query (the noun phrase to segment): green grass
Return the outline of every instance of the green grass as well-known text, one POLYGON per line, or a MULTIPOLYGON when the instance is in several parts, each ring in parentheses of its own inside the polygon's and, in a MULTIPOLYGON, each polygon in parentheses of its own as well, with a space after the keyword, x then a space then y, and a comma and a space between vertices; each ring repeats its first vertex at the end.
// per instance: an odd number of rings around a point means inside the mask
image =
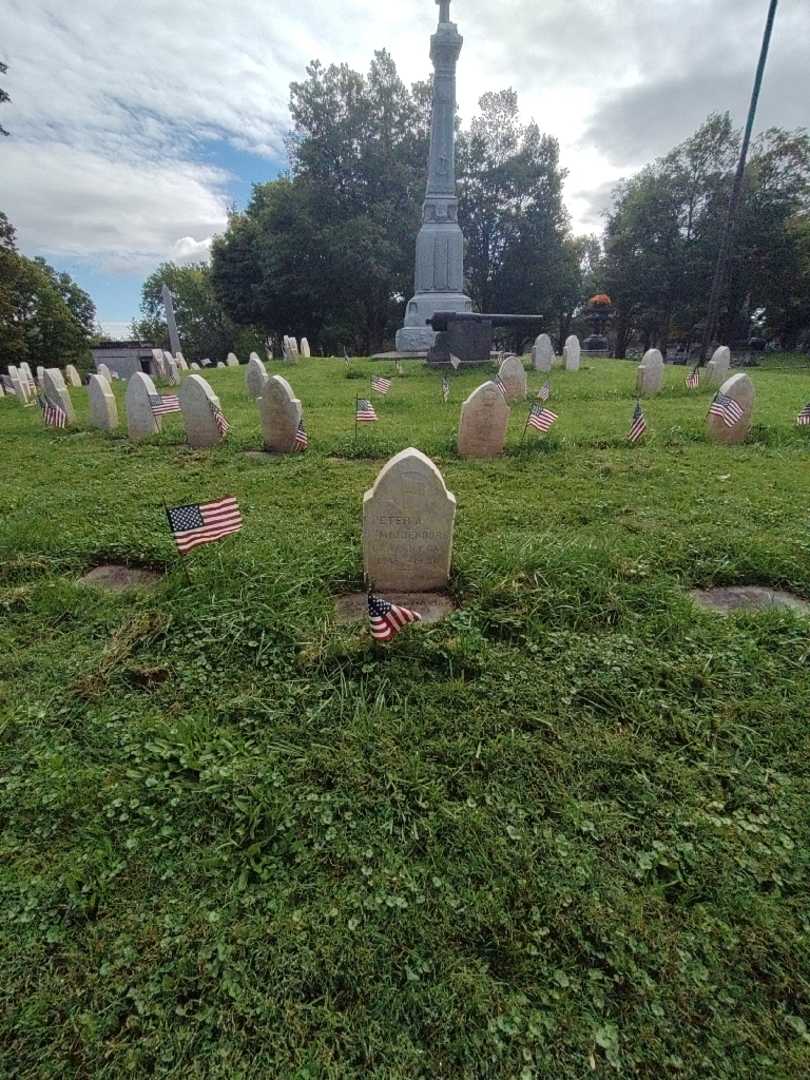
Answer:
MULTIPOLYGON (((666 1077, 797 1078, 810 1074, 810 813, 810 639, 807 622, 783 611, 723 620, 692 609, 684 590, 714 584, 764 582, 810 597, 810 434, 793 423, 810 394, 810 370, 756 370, 756 427, 744 447, 712 447, 702 433, 710 393, 687 394, 684 369, 667 369, 667 390, 647 406, 652 435, 643 447, 627 446, 635 368, 624 362, 590 361, 580 374, 553 373, 553 437, 519 442, 527 409, 516 407, 503 460, 462 463, 453 450, 459 405, 481 375, 455 377, 451 406, 440 405, 438 377, 413 363, 378 408, 380 423, 353 442, 353 399, 367 388, 338 362, 306 361, 284 372, 304 403, 310 453, 261 466, 240 453, 261 446, 258 414, 244 392, 244 369, 209 373, 234 429, 226 447, 202 454, 185 448, 178 417, 152 443, 133 447, 120 435, 46 432, 34 411, 0 400, 0 1075, 9 1077, 502 1078, 666 1077), (445 623, 404 633, 385 653, 373 648, 364 627, 335 627, 333 595, 361 587, 360 502, 384 459, 409 444, 433 457, 459 502, 452 588, 461 609, 445 623), (190 556, 191 585, 178 567, 161 505, 237 495, 246 518, 244 533, 190 556), (75 586, 81 572, 108 559, 168 570, 156 593, 115 598, 75 586)), ((81 421, 87 414, 86 391, 73 391, 81 421)))

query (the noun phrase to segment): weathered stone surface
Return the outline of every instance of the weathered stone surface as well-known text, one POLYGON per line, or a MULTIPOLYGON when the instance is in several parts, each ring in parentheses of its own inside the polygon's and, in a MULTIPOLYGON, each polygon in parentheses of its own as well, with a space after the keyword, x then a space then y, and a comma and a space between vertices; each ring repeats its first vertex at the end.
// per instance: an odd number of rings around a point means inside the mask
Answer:
POLYGON ((133 374, 128 383, 126 398, 126 405, 128 432, 130 440, 139 441, 158 433, 161 429, 161 420, 154 416, 149 399, 150 395, 156 395, 158 392, 151 377, 141 372, 133 374))
POLYGON ((728 377, 731 367, 731 350, 726 346, 721 346, 715 352, 706 367, 706 380, 708 385, 720 386, 728 377))
POLYGON ((509 356, 501 364, 499 370, 499 377, 506 389, 506 396, 508 401, 513 404, 526 399, 528 392, 527 376, 522 361, 517 356, 509 356))
POLYGON ((18 402, 25 403, 28 399, 29 394, 27 381, 16 365, 9 365, 7 369, 9 378, 13 392, 18 402))
POLYGON ((751 431, 755 390, 751 379, 745 374, 739 374, 732 377, 720 387, 719 393, 737 402, 743 411, 743 418, 733 427, 728 427, 721 417, 709 414, 707 418, 707 434, 709 439, 714 442, 731 445, 743 442, 751 431))
POLYGON ((698 606, 724 616, 743 611, 761 611, 775 608, 792 610, 800 614, 810 615, 810 602, 785 591, 756 586, 743 586, 739 587, 714 588, 706 590, 691 590, 689 594, 698 606))
POLYGON ((565 370, 569 371, 579 371, 581 363, 581 346, 579 340, 575 335, 571 335, 566 340, 563 352, 565 370))
POLYGON ((541 334, 536 339, 532 353, 534 369, 543 372, 551 372, 555 356, 554 347, 548 334, 541 334))
MULTIPOLYGON (((388 591, 385 595, 385 600, 420 614, 422 624, 428 625, 437 623, 448 617, 457 609, 450 597, 443 593, 407 592, 388 591)), ((337 597, 335 603, 337 624, 365 623, 368 619, 368 602, 367 593, 355 593, 337 597)))
POLYGON ((109 381, 99 374, 91 374, 89 378, 88 392, 90 411, 90 425, 96 428, 109 431, 116 430, 119 422, 117 404, 109 381))
POLYGON ((298 341, 295 337, 290 337, 290 346, 292 354, 296 357, 300 357, 300 351, 298 341))
POLYGON ((121 592, 137 588, 152 589, 158 584, 162 576, 159 572, 147 569, 133 568, 117 565, 106 565, 95 568, 77 581, 79 585, 90 586, 114 592, 121 592))
POLYGON ((305 358, 311 358, 311 352, 310 347, 307 337, 302 337, 300 344, 300 349, 301 355, 305 358))
POLYGON ((448 492, 443 477, 432 461, 414 447, 396 454, 382 469, 372 489, 365 494, 363 508, 363 546, 365 575, 372 588, 386 595, 389 591, 430 592, 445 588, 449 578, 456 507, 456 497, 448 492))
POLYGON ((221 408, 219 399, 207 381, 201 375, 191 374, 183 381, 178 395, 184 420, 188 445, 195 449, 205 449, 218 445, 223 441, 223 437, 216 424, 214 417, 214 407, 221 408))
POLYGON ((256 354, 252 352, 246 370, 246 386, 249 397, 254 400, 261 396, 264 386, 268 379, 268 375, 264 364, 256 354))
POLYGON ((108 366, 100 362, 97 366, 97 374, 103 378, 109 383, 111 384, 113 380, 112 373, 108 366))
POLYGON ((179 386, 181 382, 181 377, 179 368, 175 359, 168 354, 165 359, 165 365, 167 376, 167 382, 172 386, 179 386))
POLYGON ((486 458, 498 456, 503 452, 511 411, 509 406, 503 395, 495 383, 490 381, 477 388, 462 405, 458 440, 458 454, 464 458, 486 458))
POLYGON ((196 362, 192 362, 190 366, 190 370, 195 371, 200 371, 201 369, 200 365, 196 362))
POLYGON ((226 359, 226 366, 231 367, 239 367, 239 361, 237 357, 234 353, 229 353, 226 359))
POLYGON ((302 418, 302 406, 300 400, 296 399, 290 384, 282 377, 277 375, 268 378, 264 386, 259 402, 260 413, 265 449, 275 453, 289 453, 293 451, 295 441, 302 418))
POLYGON ((62 408, 66 414, 68 423, 75 423, 75 411, 61 371, 55 368, 45 370, 42 379, 42 391, 47 401, 62 408))
POLYGON ((220 369, 224 369, 226 366, 226 364, 220 361, 221 362, 217 362, 216 367, 216 368, 220 369))
POLYGON ((650 349, 645 354, 641 364, 637 370, 637 384, 636 389, 639 396, 659 394, 663 386, 664 374, 664 359, 662 353, 657 349, 650 349))
POLYGON ((178 352, 175 358, 177 366, 180 371, 189 371, 189 366, 182 353, 178 352))
POLYGON ((164 354, 162 350, 152 349, 152 377, 155 382, 163 382, 167 380, 167 370, 165 364, 164 354))
MULTIPOLYGON (((38 365, 36 371, 36 383, 41 386, 44 375, 46 370, 44 366, 38 365)), ((23 376, 30 382, 34 381, 31 377, 31 370, 28 364, 24 363, 21 367, 23 376)))
POLYGON ((82 382, 81 377, 77 369, 74 365, 70 364, 64 368, 64 378, 67 385, 74 387, 82 387, 82 382))

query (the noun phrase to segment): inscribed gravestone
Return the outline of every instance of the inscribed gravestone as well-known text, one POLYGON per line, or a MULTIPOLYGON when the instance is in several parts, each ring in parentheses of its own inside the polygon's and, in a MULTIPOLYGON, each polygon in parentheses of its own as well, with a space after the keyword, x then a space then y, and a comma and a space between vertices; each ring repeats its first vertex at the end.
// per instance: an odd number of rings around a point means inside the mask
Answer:
POLYGON ((509 406, 502 393, 495 383, 490 381, 478 387, 466 400, 462 406, 458 440, 458 453, 462 458, 486 458, 498 456, 503 452, 511 411, 509 406))
POLYGON ((521 360, 515 356, 510 356, 503 361, 499 369, 499 377, 505 388, 507 400, 512 404, 526 399, 528 390, 527 376, 521 360))
POLYGON ((226 366, 231 367, 239 367, 239 361, 236 355, 232 352, 227 355, 226 361, 226 366))
POLYGON ((307 337, 302 337, 300 345, 301 355, 305 358, 311 358, 311 353, 310 347, 307 337))
POLYGON ((738 374, 726 381, 720 388, 719 393, 737 403, 743 411, 743 418, 732 427, 728 426, 722 417, 710 413, 707 419, 707 436, 713 442, 730 445, 741 443, 746 439, 752 428, 752 418, 755 395, 754 385, 747 374, 738 374))
POLYGON ((714 353, 706 368, 708 384, 718 386, 727 379, 731 366, 731 350, 726 346, 721 346, 714 353))
POLYGON ((551 372, 555 356, 554 349, 550 338, 548 334, 542 334, 537 337, 533 350, 533 363, 534 369, 544 372, 551 372))
POLYGON ((277 453, 289 453, 293 451, 296 438, 302 418, 302 406, 300 400, 296 399, 288 382, 282 376, 271 376, 265 383, 259 402, 265 449, 277 453))
POLYGON ((246 373, 246 386, 249 397, 254 400, 261 396, 265 384, 268 378, 268 376, 265 366, 256 354, 252 353, 248 363, 246 373))
POLYGON ((179 398, 185 425, 188 444, 195 449, 203 449, 218 445, 223 441, 224 436, 217 426, 214 410, 222 410, 219 399, 205 379, 195 374, 191 374, 183 382, 179 392, 179 398))
POLYGON ((138 441, 158 433, 161 429, 161 423, 160 418, 155 418, 150 401, 150 396, 157 396, 157 390, 151 377, 141 372, 137 372, 129 380, 126 397, 126 407, 129 438, 133 441, 138 441))
POLYGON ((68 423, 75 423, 75 411, 61 371, 58 369, 45 369, 42 380, 42 392, 48 402, 61 408, 66 414, 68 423))
POLYGON ((637 371, 637 385, 636 389, 638 395, 656 395, 662 390, 664 375, 664 361, 662 353, 657 349, 650 349, 645 354, 637 371))
POLYGON ((566 341, 563 352, 565 364, 566 371, 579 371, 581 362, 581 346, 577 335, 570 335, 566 341))
POLYGON ((111 431, 118 428, 118 413, 116 400, 109 381, 100 373, 89 375, 88 392, 91 426, 103 430, 111 431))
POLYGON ((394 456, 380 472, 372 489, 365 494, 363 508, 363 546, 365 575, 372 588, 381 592, 400 591, 408 592, 433 591, 446 587, 449 577, 457 499, 447 490, 443 477, 432 461, 415 448, 409 448, 394 456))
POLYGON ((82 387, 82 381, 77 369, 74 365, 70 364, 65 367, 64 372, 65 381, 69 386, 76 387, 82 387))

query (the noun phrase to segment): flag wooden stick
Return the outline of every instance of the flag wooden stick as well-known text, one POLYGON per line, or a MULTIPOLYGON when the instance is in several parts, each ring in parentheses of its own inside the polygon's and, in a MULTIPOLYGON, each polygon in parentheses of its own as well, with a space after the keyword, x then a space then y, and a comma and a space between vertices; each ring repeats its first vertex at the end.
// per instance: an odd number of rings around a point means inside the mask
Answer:
POLYGON ((534 406, 533 402, 530 406, 529 412, 527 416, 522 435, 520 445, 521 449, 523 447, 529 424, 529 420, 531 417, 534 406))
POLYGON ((356 446, 358 431, 358 412, 359 398, 356 397, 355 402, 355 413, 354 436, 354 442, 356 446))

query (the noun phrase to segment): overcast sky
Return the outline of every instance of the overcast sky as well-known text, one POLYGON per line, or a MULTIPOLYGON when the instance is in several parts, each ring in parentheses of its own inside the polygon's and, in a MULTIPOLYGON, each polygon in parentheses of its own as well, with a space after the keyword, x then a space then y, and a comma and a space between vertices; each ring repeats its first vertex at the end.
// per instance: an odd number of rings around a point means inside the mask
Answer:
MULTIPOLYGON (((303 78, 307 61, 346 62, 365 72, 375 48, 389 48, 406 83, 428 76, 428 50, 438 11, 434 0, 146 0, 4 0, 0 21, 0 59, 10 66, 4 85, 14 99, 0 114, 13 137, 0 141, 0 205, 17 227, 21 248, 71 272, 94 295, 102 322, 112 332, 123 332, 137 309, 141 281, 160 261, 205 258, 212 235, 224 228, 227 203, 245 204, 253 182, 274 177, 283 166, 289 82, 303 78)), ((459 102, 465 124, 483 91, 513 85, 519 92, 522 113, 559 139, 568 178, 565 198, 578 231, 597 230, 613 184, 689 135, 710 111, 730 109, 738 125, 745 118, 768 0, 452 0, 451 13, 466 41, 459 65, 459 102)), ((781 0, 757 126, 797 127, 810 121, 810 1, 781 0)))

